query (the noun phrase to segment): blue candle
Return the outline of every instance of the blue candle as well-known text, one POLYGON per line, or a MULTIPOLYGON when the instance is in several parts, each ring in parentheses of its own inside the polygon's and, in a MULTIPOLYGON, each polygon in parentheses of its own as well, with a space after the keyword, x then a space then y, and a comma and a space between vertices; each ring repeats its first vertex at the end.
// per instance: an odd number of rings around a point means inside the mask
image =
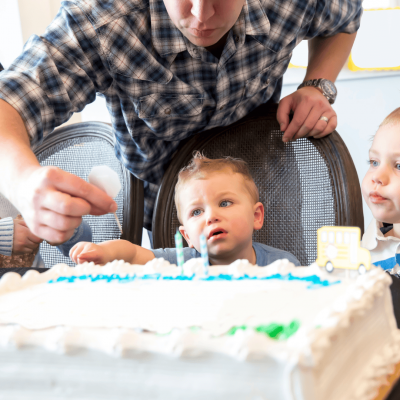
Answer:
POLYGON ((204 272, 206 276, 208 275, 208 271, 209 263, 207 246, 206 239, 203 233, 200 236, 200 243, 201 257, 203 261, 204 272))
POLYGON ((183 254, 183 246, 182 237, 179 231, 177 231, 175 235, 176 253, 177 257, 177 261, 178 267, 181 267, 181 274, 183 274, 184 255, 183 254))

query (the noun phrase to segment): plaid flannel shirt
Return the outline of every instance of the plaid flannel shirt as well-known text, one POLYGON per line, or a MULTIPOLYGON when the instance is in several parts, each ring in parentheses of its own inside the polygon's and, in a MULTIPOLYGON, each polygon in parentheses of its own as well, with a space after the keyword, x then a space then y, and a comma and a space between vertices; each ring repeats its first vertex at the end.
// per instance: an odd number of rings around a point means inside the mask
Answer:
POLYGON ((157 189, 168 163, 182 140, 196 133, 216 127, 229 125, 270 99, 288 66, 294 47, 303 40, 319 36, 328 37, 340 32, 353 33, 358 29, 362 12, 361 0, 247 0, 236 22, 230 31, 220 60, 205 49, 194 45, 184 37, 171 21, 162 0, 76 0, 63 2, 58 14, 42 36, 32 36, 26 44, 23 52, 6 71, 0 72, 0 97, 14 107, 23 117, 33 148, 59 125, 68 120, 74 112, 78 112, 95 100, 97 94, 105 97, 115 133, 115 152, 124 166, 139 178, 145 181, 145 227, 151 230, 151 217, 157 189))

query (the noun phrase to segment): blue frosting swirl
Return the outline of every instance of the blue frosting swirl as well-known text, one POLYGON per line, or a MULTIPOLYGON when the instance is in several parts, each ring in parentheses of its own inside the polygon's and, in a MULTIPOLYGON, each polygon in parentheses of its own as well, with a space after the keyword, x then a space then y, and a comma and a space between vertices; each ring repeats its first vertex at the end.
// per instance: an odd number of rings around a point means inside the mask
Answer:
POLYGON ((196 277, 193 275, 164 276, 158 273, 152 273, 139 276, 135 274, 123 276, 117 274, 105 275, 101 274, 97 275, 85 275, 65 277, 61 276, 54 280, 47 281, 50 283, 72 283, 82 281, 88 281, 95 282, 100 281, 124 283, 143 280, 163 280, 186 281, 191 281, 195 279, 203 281, 230 281, 253 280, 271 280, 294 281, 303 281, 309 283, 306 289, 314 289, 329 286, 340 283, 340 280, 333 281, 323 280, 318 275, 312 275, 301 277, 295 276, 290 273, 286 275, 276 274, 264 277, 258 277, 250 276, 246 274, 242 276, 238 277, 228 274, 221 274, 213 276, 201 277, 196 277))

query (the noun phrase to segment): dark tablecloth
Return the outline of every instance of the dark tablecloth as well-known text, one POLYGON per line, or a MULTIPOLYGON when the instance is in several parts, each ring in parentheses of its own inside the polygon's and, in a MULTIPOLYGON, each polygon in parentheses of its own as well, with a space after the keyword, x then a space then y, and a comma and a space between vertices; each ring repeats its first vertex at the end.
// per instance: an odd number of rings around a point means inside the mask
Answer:
MULTIPOLYGON (((400 277, 397 275, 391 275, 392 281, 391 290, 393 302, 394 312, 397 323, 398 328, 400 329, 400 277)), ((46 268, 0 268, 0 277, 8 272, 16 272, 23 276, 27 271, 31 270, 35 270, 39 272, 44 272, 49 270, 46 268)), ((392 390, 390 394, 385 400, 400 400, 400 379, 392 390)))

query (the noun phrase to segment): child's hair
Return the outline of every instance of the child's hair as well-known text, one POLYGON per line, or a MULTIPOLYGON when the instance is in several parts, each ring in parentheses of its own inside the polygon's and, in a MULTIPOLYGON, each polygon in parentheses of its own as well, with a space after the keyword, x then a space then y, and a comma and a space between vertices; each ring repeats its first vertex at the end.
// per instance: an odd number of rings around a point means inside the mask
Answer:
POLYGON ((228 156, 223 158, 215 159, 210 159, 206 157, 198 151, 196 151, 188 165, 180 170, 177 183, 175 187, 175 195, 174 199, 177 210, 178 218, 181 222, 179 199, 179 192, 182 186, 191 179, 204 179, 207 173, 211 173, 223 170, 228 168, 234 173, 238 173, 242 175, 245 181, 245 185, 255 205, 259 200, 259 192, 257 186, 256 186, 247 164, 244 160, 228 156))
POLYGON ((383 121, 380 125, 379 127, 382 127, 388 125, 394 125, 400 123, 400 107, 390 113, 383 121))

